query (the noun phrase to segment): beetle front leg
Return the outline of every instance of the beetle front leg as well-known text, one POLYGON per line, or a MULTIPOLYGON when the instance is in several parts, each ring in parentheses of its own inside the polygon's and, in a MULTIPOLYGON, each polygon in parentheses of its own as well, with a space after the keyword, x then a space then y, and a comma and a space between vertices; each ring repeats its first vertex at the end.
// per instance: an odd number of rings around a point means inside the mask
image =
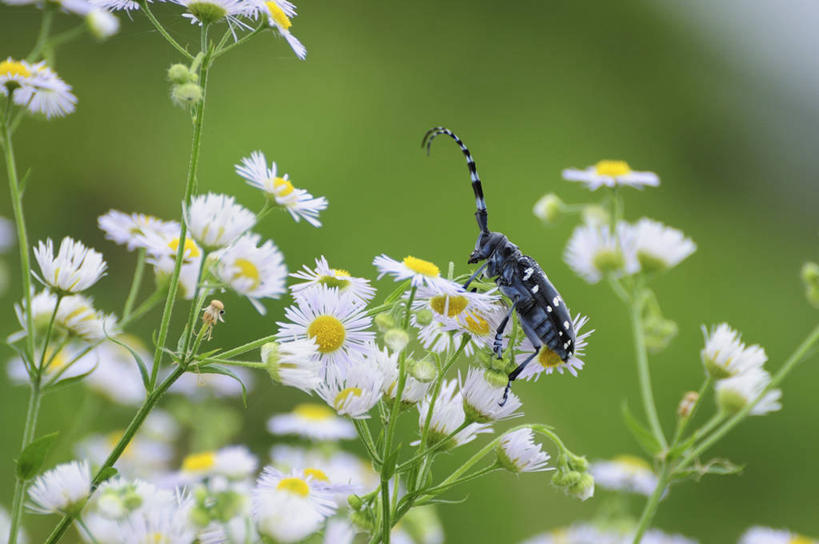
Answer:
POLYGON ((502 359, 503 352, 502 341, 503 334, 510 318, 512 314, 515 310, 518 299, 515 299, 506 315, 499 325, 494 339, 493 350, 498 359, 502 359))
POLYGON ((466 290, 472 281, 474 281, 476 278, 483 270, 487 265, 489 261, 485 261, 485 262, 478 267, 478 268, 471 276, 463 285, 463 289, 466 290))

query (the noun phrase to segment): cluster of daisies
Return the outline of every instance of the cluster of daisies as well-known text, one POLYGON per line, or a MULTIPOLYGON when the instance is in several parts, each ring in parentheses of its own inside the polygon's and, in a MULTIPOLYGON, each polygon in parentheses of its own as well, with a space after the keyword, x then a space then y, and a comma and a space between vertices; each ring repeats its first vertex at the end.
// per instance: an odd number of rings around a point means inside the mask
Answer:
MULTIPOLYGON (((568 527, 554 530, 548 533, 538 535, 526 540, 523 544, 631 544, 633 540, 633 534, 618 527, 609 527, 596 525, 588 523, 579 523, 568 527)), ((812 539, 790 531, 757 526, 750 528, 740 537, 738 544, 816 544, 819 540, 812 539)), ((641 539, 642 544, 696 544, 695 540, 677 534, 666 534, 658 530, 654 529, 646 532, 641 539)))
POLYGON ((70 85, 64 82, 45 62, 31 63, 24 60, 16 60, 10 57, 0 62, 0 94, 8 100, 34 114, 41 114, 48 118, 64 116, 74 111, 77 100, 70 85))

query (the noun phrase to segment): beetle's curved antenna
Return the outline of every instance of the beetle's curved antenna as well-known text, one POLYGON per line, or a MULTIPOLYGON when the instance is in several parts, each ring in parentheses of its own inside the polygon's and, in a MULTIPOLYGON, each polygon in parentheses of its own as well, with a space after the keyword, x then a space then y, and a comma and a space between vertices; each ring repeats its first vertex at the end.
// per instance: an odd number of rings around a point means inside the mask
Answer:
POLYGON ((489 232, 488 228, 487 211, 482 188, 482 184, 477 172, 476 165, 469 150, 459 137, 447 128, 439 126, 433 128, 426 132, 422 141, 422 148, 426 148, 427 153, 429 156, 432 140, 440 134, 444 134, 452 138, 458 145, 465 156, 476 201, 477 210, 475 214, 481 232, 489 232))

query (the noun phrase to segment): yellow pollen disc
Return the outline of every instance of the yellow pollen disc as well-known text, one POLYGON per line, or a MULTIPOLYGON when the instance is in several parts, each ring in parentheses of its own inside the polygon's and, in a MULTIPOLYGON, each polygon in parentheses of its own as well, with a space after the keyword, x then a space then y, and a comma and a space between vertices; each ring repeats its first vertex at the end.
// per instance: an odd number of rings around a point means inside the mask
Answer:
POLYGON ((815 544, 815 541, 809 538, 800 535, 796 535, 788 541, 788 544, 815 544))
POLYGON ((307 497, 309 494, 309 486, 304 480, 294 477, 287 477, 289 478, 284 478, 278 483, 277 488, 279 490, 286 491, 302 497, 307 497))
POLYGON ((446 315, 449 317, 453 317, 460 314, 465 309, 468 304, 466 297, 459 295, 454 296, 438 295, 430 299, 430 307, 437 313, 441 315, 446 315))
POLYGON ((181 470, 190 472, 203 471, 210 469, 215 465, 215 452, 210 451, 187 456, 183 461, 181 470))
MULTIPOLYGON (((200 255, 200 251, 193 240, 190 238, 186 237, 185 244, 185 250, 186 258, 198 258, 200 255)), ((167 246, 174 251, 177 251, 179 247, 179 238, 177 237, 172 240, 167 246)))
POLYGON ((334 417, 334 413, 330 409, 325 406, 316 404, 298 404, 293 410, 293 414, 305 419, 313 421, 319 421, 332 419, 334 417))
POLYGON ((326 315, 321 315, 314 319, 312 323, 308 326, 307 335, 314 340, 318 346, 318 350, 322 353, 330 353, 336 351, 343 345, 346 335, 346 331, 343 324, 334 316, 326 315))
POLYGON ((489 323, 483 317, 476 313, 472 313, 465 316, 465 322, 467 329, 474 334, 482 336, 489 334, 490 330, 489 323))
POLYGON ((165 537, 162 533, 158 532, 155 532, 150 534, 148 538, 148 542, 152 544, 160 544, 166 541, 165 537))
POLYGON ((350 277, 351 275, 347 270, 341 269, 332 269, 333 274, 337 277, 350 277))
POLYGON ((329 482, 329 478, 327 476, 322 470, 314 468, 308 468, 303 471, 305 476, 309 476, 313 477, 313 479, 321 481, 329 482))
POLYGON ((554 368, 560 366, 564 361, 553 351, 549 349, 544 346, 539 353, 537 359, 540 364, 545 368, 554 368))
POLYGON ((340 391, 336 396, 333 404, 336 409, 341 409, 344 405, 344 404, 350 396, 359 397, 362 395, 362 390, 357 387, 349 387, 340 391))
POLYGON ((629 455, 620 455, 613 458, 613 461, 624 466, 624 468, 632 470, 643 470, 652 471, 652 469, 648 462, 641 458, 629 455))
POLYGON ((234 266, 239 269, 234 276, 234 280, 241 278, 247 278, 252 280, 251 290, 257 288, 260 283, 260 274, 258 269, 255 264, 248 260, 241 258, 237 258, 234 262, 234 266))
POLYGON ((8 60, 0 61, 0 76, 20 76, 26 78, 31 76, 30 70, 22 63, 18 61, 8 60))
POLYGON ((603 160, 598 162, 595 166, 596 173, 602 176, 617 177, 629 174, 631 170, 629 166, 625 161, 613 160, 603 160))
POLYGON ((403 264, 416 273, 432 277, 437 277, 441 274, 439 268, 433 263, 410 256, 408 256, 403 259, 403 264))
POLYGON ((289 180, 282 178, 276 177, 273 184, 274 186, 274 191, 278 197, 283 197, 287 196, 293 192, 294 188, 292 184, 289 180))

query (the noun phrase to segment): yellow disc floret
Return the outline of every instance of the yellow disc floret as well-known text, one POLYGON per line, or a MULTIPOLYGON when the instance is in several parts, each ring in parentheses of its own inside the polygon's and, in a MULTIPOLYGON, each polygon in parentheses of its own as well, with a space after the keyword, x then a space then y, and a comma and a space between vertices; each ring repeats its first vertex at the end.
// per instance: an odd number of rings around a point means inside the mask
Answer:
POLYGON ((234 261, 234 265, 238 270, 234 276, 234 280, 245 278, 252 280, 250 290, 254 290, 260 285, 260 274, 259 270, 254 263, 249 260, 242 258, 238 258, 234 261))
POLYGON ((330 409, 323 405, 304 403, 302 404, 298 404, 293 410, 294 414, 302 418, 314 421, 328 420, 334 417, 334 413, 330 409))
POLYGON ((440 270, 434 263, 411 256, 408 256, 403 259, 403 264, 414 272, 425 276, 436 277, 440 276, 440 270))
POLYGON ((544 346, 540 351, 537 358, 538 362, 545 368, 554 368, 560 366, 564 362, 558 354, 544 346))
POLYGON ((204 452, 190 455, 184 458, 182 465, 182 470, 189 472, 197 472, 209 470, 215 465, 216 454, 212 451, 204 452))
POLYGON ((27 78, 31 76, 31 71, 21 62, 12 60, 10 58, 0 62, 0 77, 5 76, 18 76, 23 78, 27 78))
MULTIPOLYGON (((185 259, 191 259, 198 258, 201 254, 199 249, 195 243, 190 237, 186 237, 185 244, 185 259)), ((179 237, 176 237, 168 243, 168 247, 173 251, 177 251, 179 247, 179 237)))
POLYGON ((343 345, 346 335, 346 331, 343 324, 336 317, 329 315, 322 315, 315 318, 310 324, 307 329, 307 334, 310 338, 314 339, 318 347, 319 352, 324 353, 330 353, 336 351, 343 345))
POLYGON ((265 3, 271 15, 277 26, 285 30, 289 29, 292 25, 292 23, 283 10, 275 1, 267 1, 265 3))
POLYGON ((430 307, 437 313, 441 315, 446 315, 449 317, 453 317, 462 313, 468 304, 468 300, 462 295, 449 296, 445 295, 438 295, 430 298, 430 307))
POLYGON ((625 161, 615 160, 603 160, 598 162, 595 166, 596 173, 601 176, 617 177, 629 174, 631 170, 629 166, 625 161))
POLYGON ((302 497, 307 497, 309 494, 309 485, 303 480, 296 477, 287 477, 289 478, 284 478, 278 483, 277 488, 279 490, 286 491, 302 497))
POLYGON ((613 458, 613 461, 619 464, 624 468, 631 471, 652 471, 652 469, 648 462, 641 458, 630 455, 620 455, 613 458))
POLYGON ((340 391, 336 396, 333 404, 336 409, 339 410, 343 408, 347 400, 351 397, 359 397, 363 394, 361 388, 355 387, 349 387, 340 391))
POLYGON ((478 314, 476 313, 471 313, 465 316, 465 320, 466 328, 475 335, 484 336, 490 333, 490 327, 488 321, 478 314))
POLYGON ((294 190, 292 183, 288 179, 277 177, 273 180, 273 184, 274 192, 277 197, 285 197, 291 194, 294 190))
POLYGON ((320 481, 329 482, 329 479, 325 472, 319 469, 313 468, 307 468, 303 470, 305 477, 309 476, 316 480, 320 481))

